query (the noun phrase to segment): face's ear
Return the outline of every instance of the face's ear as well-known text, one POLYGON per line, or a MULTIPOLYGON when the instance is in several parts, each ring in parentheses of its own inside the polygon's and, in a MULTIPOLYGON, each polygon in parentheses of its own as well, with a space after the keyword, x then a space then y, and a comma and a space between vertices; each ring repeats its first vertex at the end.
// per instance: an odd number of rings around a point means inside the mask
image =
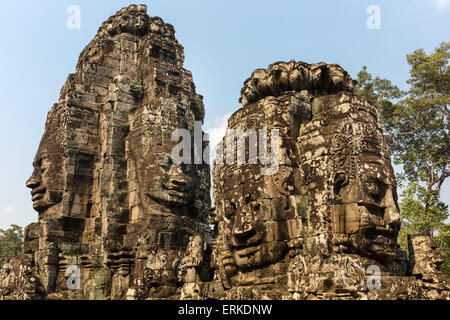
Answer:
POLYGON ((346 173, 342 172, 338 172, 337 174, 336 172, 333 182, 333 190, 336 195, 338 195, 341 189, 347 185, 349 181, 348 176, 346 173))

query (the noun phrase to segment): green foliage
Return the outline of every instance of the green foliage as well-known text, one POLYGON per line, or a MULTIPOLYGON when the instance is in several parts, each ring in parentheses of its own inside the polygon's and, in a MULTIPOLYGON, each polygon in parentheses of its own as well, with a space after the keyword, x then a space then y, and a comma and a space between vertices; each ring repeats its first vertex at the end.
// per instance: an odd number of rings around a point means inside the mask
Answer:
POLYGON ((393 137, 391 147, 396 162, 403 165, 405 176, 408 181, 419 181, 424 183, 429 191, 434 190, 438 192, 446 178, 450 176, 450 139, 449 134, 450 124, 449 119, 450 113, 449 109, 450 99, 450 70, 448 63, 450 56, 450 42, 441 44, 432 54, 428 55, 421 49, 406 57, 411 67, 410 73, 411 77, 407 82, 411 86, 407 96, 394 110, 396 120, 387 119, 391 129, 390 133, 393 137))
POLYGON ((23 231, 21 227, 17 225, 11 225, 11 227, 6 230, 0 229, 0 265, 7 259, 11 258, 21 253, 23 244, 23 231))
POLYGON ((402 220, 402 228, 399 235, 399 242, 403 250, 407 249, 406 239, 408 234, 420 232, 421 233, 428 233, 432 238, 436 232, 440 232, 445 226, 444 222, 448 217, 448 206, 440 200, 438 192, 434 191, 429 191, 418 183, 414 182, 410 182, 408 186, 402 194, 402 200, 400 205, 402 220))
POLYGON ((377 77, 373 78, 371 74, 367 72, 367 67, 363 65, 363 69, 358 73, 356 83, 355 93, 365 98, 378 106, 381 116, 382 122, 388 143, 392 150, 393 140, 393 136, 392 134, 395 129, 396 124, 400 122, 399 116, 395 112, 400 106, 394 102, 404 97, 406 93, 400 89, 389 80, 377 77))
POLYGON ((441 230, 440 231, 439 236, 435 239, 440 249, 440 252, 443 258, 443 263, 441 266, 441 270, 446 276, 450 278, 450 224, 446 224, 448 225, 443 226, 441 230))
POLYGON ((403 166, 404 173, 401 177, 405 180, 425 183, 428 191, 434 190, 438 192, 446 178, 450 176, 450 139, 449 135, 450 74, 448 63, 450 56, 450 42, 439 45, 432 54, 426 55, 422 48, 407 56, 407 60, 411 67, 410 73, 411 77, 407 82, 410 86, 410 90, 405 93, 400 90, 388 80, 372 77, 367 71, 366 66, 358 75, 356 93, 361 95, 378 106, 381 114, 383 125, 390 149, 394 158, 394 162, 403 166), (399 101, 395 100, 404 97, 399 101))
POLYGON ((444 226, 442 222, 448 218, 448 206, 439 200, 439 195, 435 190, 430 191, 414 182, 410 182, 409 186, 404 191, 402 195, 403 199, 401 203, 401 208, 402 216, 410 225, 412 231, 423 232, 427 232, 432 236, 434 231, 439 229, 444 226))
POLYGON ((377 105, 381 105, 384 103, 391 103, 391 100, 398 99, 405 95, 405 92, 401 91, 397 86, 392 84, 391 80, 384 79, 377 77, 373 78, 371 74, 367 72, 367 67, 363 65, 363 68, 358 74, 356 93, 364 97, 373 103, 377 105))

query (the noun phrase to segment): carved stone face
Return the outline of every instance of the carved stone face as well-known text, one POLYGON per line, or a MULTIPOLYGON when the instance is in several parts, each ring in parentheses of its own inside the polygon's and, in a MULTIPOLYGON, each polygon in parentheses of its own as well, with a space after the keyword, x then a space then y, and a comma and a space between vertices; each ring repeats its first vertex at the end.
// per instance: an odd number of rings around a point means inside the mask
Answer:
POLYGON ((190 204, 194 197, 194 177, 193 179, 194 171, 191 165, 176 165, 170 162, 166 165, 157 165, 154 171, 150 171, 154 179, 146 181, 152 182, 150 185, 145 185, 146 191, 146 195, 155 201, 158 202, 173 206, 182 206, 190 204))
MULTIPOLYGON (((238 269, 244 271, 263 268, 276 263, 285 257, 288 248, 287 243, 294 236, 291 228, 295 214, 290 197, 298 192, 295 187, 296 164, 295 147, 296 136, 301 120, 307 118, 309 102, 304 96, 297 94, 276 98, 270 97, 242 109, 232 116, 229 129, 239 130, 247 130, 264 128, 270 130, 275 129, 279 131, 279 165, 274 173, 266 175, 262 174, 261 168, 266 166, 260 163, 254 164, 224 164, 216 167, 214 175, 216 180, 215 191, 221 231, 224 235, 225 247, 222 251, 222 262, 229 276, 238 269)), ((245 146, 249 150, 250 138, 245 146)), ((272 151, 272 143, 268 141, 268 146, 272 151)))
POLYGON ((232 197, 225 201, 224 206, 224 229, 227 230, 226 239, 232 257, 234 261, 223 261, 230 265, 234 262, 239 269, 245 270, 252 269, 276 263, 283 258, 286 253, 287 246, 284 240, 288 239, 288 235, 284 227, 284 222, 274 220, 270 217, 273 211, 271 205, 260 201, 254 200, 249 195, 245 198, 242 197, 237 200, 232 197))
POLYGON ((105 24, 108 31, 111 35, 117 34, 122 32, 135 33, 139 34, 144 33, 148 30, 150 23, 150 19, 146 13, 147 9, 146 5, 132 5, 131 7, 125 8, 120 11, 114 16, 109 19, 105 24))
POLYGON ((26 186, 32 190, 31 192, 34 209, 41 214, 55 205, 61 202, 64 189, 64 184, 63 167, 66 162, 62 148, 62 139, 61 135, 63 131, 61 125, 59 116, 56 111, 54 114, 49 116, 46 129, 33 163, 34 169, 31 176, 26 183, 26 186))
POLYGON ((400 227, 400 219, 397 199, 395 178, 388 153, 386 144, 379 127, 376 123, 377 118, 361 111, 357 114, 362 121, 350 121, 344 122, 339 133, 334 137, 332 149, 340 154, 334 158, 335 166, 333 180, 334 205, 332 208, 335 232, 349 235, 351 250, 361 255, 371 257, 381 261, 388 261, 394 257, 397 237, 400 227))
POLYGON ((400 218, 397 203, 396 187, 392 180, 392 171, 390 164, 375 158, 361 155, 358 163, 360 175, 356 181, 348 183, 348 176, 344 174, 339 175, 335 181, 335 191, 341 204, 336 207, 337 213, 340 217, 339 228, 339 232, 349 234, 354 248, 359 252, 365 255, 383 260, 389 259, 395 257, 395 248, 397 236, 400 228, 400 218))

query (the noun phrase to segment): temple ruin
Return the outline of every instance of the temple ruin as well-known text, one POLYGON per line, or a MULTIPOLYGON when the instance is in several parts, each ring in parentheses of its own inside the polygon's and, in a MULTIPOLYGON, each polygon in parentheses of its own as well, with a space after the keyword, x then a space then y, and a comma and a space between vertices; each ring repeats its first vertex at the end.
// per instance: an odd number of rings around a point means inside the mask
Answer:
MULTIPOLYGON (((33 208, 38 212, 38 221, 26 227, 23 253, 0 266, 0 299, 127 299, 131 300, 168 299, 450 299, 450 282, 439 270, 441 259, 430 237, 421 234, 409 236, 409 256, 396 245, 401 223, 397 201, 397 186, 388 148, 382 130, 379 112, 375 105, 353 93, 354 83, 346 71, 336 64, 295 62, 277 62, 264 69, 257 69, 244 84, 239 101, 243 106, 229 118, 227 134, 219 146, 220 151, 213 167, 213 208, 210 197, 210 166, 206 163, 177 163, 171 154, 178 141, 173 140, 173 132, 182 128, 194 136, 195 123, 202 122, 205 115, 203 97, 196 92, 191 73, 183 68, 184 57, 183 48, 176 40, 174 27, 158 17, 149 17, 146 5, 132 5, 122 9, 103 23, 95 37, 81 53, 75 72, 69 76, 61 91, 59 100, 48 113, 44 134, 33 163, 34 170, 26 185, 31 189, 33 208)), ((202 142, 201 148, 208 148, 207 142, 202 142)), ((192 141, 192 150, 199 147, 192 141)))

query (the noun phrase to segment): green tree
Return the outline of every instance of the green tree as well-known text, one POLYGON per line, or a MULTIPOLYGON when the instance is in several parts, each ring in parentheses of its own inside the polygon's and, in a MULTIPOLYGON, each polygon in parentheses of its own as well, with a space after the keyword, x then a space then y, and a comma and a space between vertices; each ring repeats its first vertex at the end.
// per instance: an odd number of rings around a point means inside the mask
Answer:
POLYGON ((406 92, 402 92, 387 79, 373 78, 368 72, 365 66, 358 75, 356 92, 376 104, 379 108, 381 114, 383 126, 395 164, 403 165, 403 172, 398 177, 399 182, 407 186, 402 194, 401 209, 403 225, 399 240, 404 247, 407 233, 418 232, 424 232, 433 237, 444 232, 445 226, 444 222, 448 217, 448 208, 440 199, 440 192, 443 184, 450 175, 449 105, 450 101, 450 71, 448 63, 450 55, 450 42, 444 42, 439 45, 433 53, 427 55, 423 49, 419 49, 406 57, 410 68, 410 78, 407 82, 411 88, 406 92))
MULTIPOLYGON (((403 221, 402 228, 399 235, 399 243, 403 249, 407 249, 407 235, 417 232, 429 233, 432 238, 438 233, 440 236, 444 236, 446 233, 444 221, 448 218, 448 206, 440 200, 438 191, 429 191, 418 183, 410 181, 408 187, 402 192, 402 200, 400 204, 400 210, 403 221)), ((440 244, 445 244, 441 240, 440 244)))
POLYGON ((400 121, 399 117, 396 113, 396 111, 400 106, 394 102, 404 97, 406 93, 400 89, 389 80, 377 77, 374 78, 367 70, 367 66, 363 66, 362 70, 357 74, 357 84, 355 93, 367 99, 378 106, 381 116, 383 125, 389 145, 393 145, 392 137, 395 130, 396 124, 400 121))
POLYGON ((442 228, 442 230, 439 235, 436 239, 441 252, 441 254, 443 258, 443 263, 441 267, 441 271, 449 277, 450 277, 450 224, 448 224, 442 228))
MULTIPOLYGON (((428 193, 435 192, 439 193, 444 182, 450 175, 450 143, 449 132, 450 126, 449 119, 450 113, 449 109, 450 99, 450 69, 448 63, 450 56, 450 42, 442 44, 436 48, 434 53, 426 55, 422 48, 407 56, 411 68, 411 78, 406 82, 411 86, 407 96, 395 110, 399 121, 392 123, 394 138, 392 144, 392 148, 396 161, 402 164, 407 181, 423 182, 428 193)), ((428 208, 431 203, 424 203, 428 208)))
POLYGON ((23 231, 21 227, 17 225, 11 225, 11 227, 6 230, 0 229, 0 265, 7 259, 11 258, 21 253, 23 244, 23 231))

